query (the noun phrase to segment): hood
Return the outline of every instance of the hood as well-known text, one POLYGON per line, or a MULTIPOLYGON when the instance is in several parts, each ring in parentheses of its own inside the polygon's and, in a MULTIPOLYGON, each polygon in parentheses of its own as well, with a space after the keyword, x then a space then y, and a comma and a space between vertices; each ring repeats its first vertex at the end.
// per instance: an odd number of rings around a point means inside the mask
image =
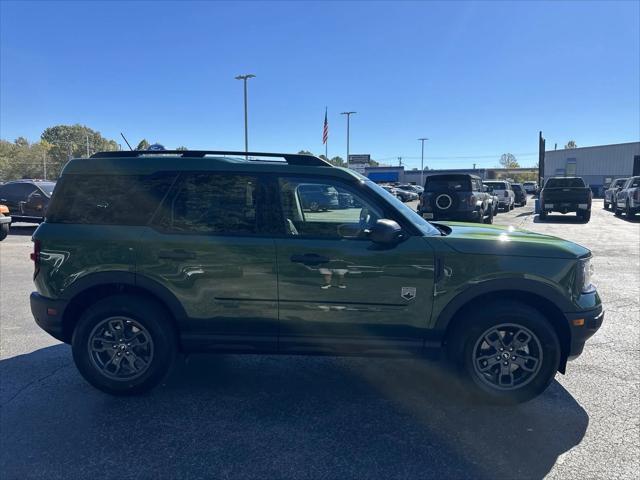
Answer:
POLYGON ((591 255, 590 251, 581 245, 556 237, 508 227, 452 222, 437 222, 450 228, 451 232, 446 238, 446 244, 460 253, 471 254, 506 255, 532 257, 559 258, 574 259, 591 255))

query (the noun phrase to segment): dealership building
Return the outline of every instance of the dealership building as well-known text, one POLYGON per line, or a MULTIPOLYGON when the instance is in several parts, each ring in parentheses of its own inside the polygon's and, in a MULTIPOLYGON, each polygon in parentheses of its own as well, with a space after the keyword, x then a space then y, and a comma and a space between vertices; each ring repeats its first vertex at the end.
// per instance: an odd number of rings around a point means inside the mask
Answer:
POLYGON ((626 143, 546 151, 544 163, 544 180, 556 176, 575 176, 582 177, 588 185, 590 185, 595 194, 601 194, 613 179, 618 178, 640 175, 640 142, 626 143))

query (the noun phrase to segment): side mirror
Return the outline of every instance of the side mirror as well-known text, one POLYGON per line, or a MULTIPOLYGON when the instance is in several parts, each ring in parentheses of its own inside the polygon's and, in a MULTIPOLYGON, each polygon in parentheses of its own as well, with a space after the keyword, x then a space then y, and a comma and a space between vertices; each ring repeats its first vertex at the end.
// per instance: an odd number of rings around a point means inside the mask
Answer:
POLYGON ((386 219, 379 219, 371 228, 368 236, 371 241, 378 244, 386 244, 386 245, 398 243, 402 238, 402 230, 398 223, 392 220, 386 219))

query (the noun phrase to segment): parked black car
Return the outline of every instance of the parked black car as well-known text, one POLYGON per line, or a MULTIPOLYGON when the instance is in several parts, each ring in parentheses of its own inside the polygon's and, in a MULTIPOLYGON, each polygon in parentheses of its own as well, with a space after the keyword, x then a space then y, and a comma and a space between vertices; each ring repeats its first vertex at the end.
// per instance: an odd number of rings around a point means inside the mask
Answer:
POLYGON ((559 212, 563 214, 571 212, 576 212, 577 216, 586 222, 588 222, 591 216, 592 192, 581 177, 554 177, 548 179, 540 193, 539 205, 540 211, 539 216, 543 221, 550 212, 559 212))
POLYGON ((12 216, 13 222, 30 222, 39 223, 44 220, 45 213, 55 186, 55 182, 50 181, 32 180, 19 180, 6 183, 0 186, 0 202, 8 207, 12 216))
POLYGON ((618 192, 620 191, 628 179, 629 178, 619 178, 614 180, 604 192, 604 209, 608 210, 610 208, 613 210, 615 210, 616 197, 618 192))
POLYGON ((527 193, 524 188, 522 184, 518 183, 512 183, 511 185, 515 195, 515 203, 519 206, 525 206, 527 203, 527 193))
POLYGON ((466 174, 437 174, 428 176, 425 183, 425 189, 419 204, 418 211, 426 220, 453 220, 489 223, 493 223, 493 198, 478 176, 466 174))

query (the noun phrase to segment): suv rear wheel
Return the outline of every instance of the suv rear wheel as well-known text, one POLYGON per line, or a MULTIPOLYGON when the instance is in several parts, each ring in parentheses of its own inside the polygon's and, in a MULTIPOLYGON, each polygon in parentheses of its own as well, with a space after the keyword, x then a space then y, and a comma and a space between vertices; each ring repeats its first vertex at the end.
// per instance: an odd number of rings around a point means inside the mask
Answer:
POLYGON ((464 378, 474 391, 484 399, 498 403, 518 403, 526 401, 540 394, 549 386, 557 371, 560 360, 560 346, 557 334, 546 318, 538 311, 527 305, 515 302, 502 302, 488 305, 474 315, 473 311, 467 312, 470 316, 455 329, 449 342, 449 352, 462 371, 464 378))
POLYGON ((176 355, 177 343, 174 329, 166 312, 155 301, 139 296, 123 294, 107 297, 90 306, 82 315, 74 331, 72 341, 72 349, 74 361, 80 372, 87 381, 102 391, 116 395, 124 395, 141 393, 151 389, 160 383, 168 373, 176 355))

